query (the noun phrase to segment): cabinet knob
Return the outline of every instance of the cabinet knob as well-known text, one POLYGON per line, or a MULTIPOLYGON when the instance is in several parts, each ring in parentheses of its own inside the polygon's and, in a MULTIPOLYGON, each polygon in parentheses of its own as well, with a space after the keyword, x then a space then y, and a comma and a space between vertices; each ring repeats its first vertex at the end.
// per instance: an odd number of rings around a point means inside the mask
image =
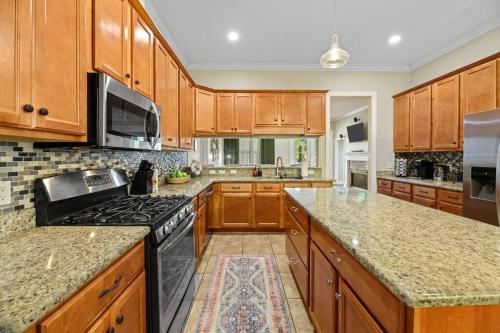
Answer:
POLYGON ((312 129, 308 127, 307 130, 311 130, 312 129))
POLYGON ((185 143, 188 145, 191 145, 191 143, 189 142, 185 143))
POLYGON ((234 128, 235 131, 237 131, 237 128, 234 128))
POLYGON ((29 104, 25 104, 24 106, 23 104, 23 111, 28 112, 30 113, 34 111, 34 109, 33 105, 29 104))
POLYGON ((39 109, 39 114, 43 116, 47 116, 49 113, 48 109, 44 107, 43 107, 39 109))
POLYGON ((329 279, 327 281, 328 286, 329 285, 333 285, 333 280, 329 279))
POLYGON ((110 327, 106 332, 107 333, 115 333, 115 328, 114 327, 110 327))
POLYGON ((135 84, 138 85, 140 84, 140 81, 139 80, 135 80, 135 84))
POLYGON ((131 76, 131 74, 130 73, 126 73, 125 76, 126 78, 130 78, 131 76))
POLYGON ((335 293, 335 296, 337 300, 341 300, 342 296, 342 293, 338 292, 340 293, 335 293))
POLYGON ((171 138, 166 139, 169 141, 173 141, 173 139, 171 138))
POLYGON ((456 144, 455 140, 454 142, 453 140, 453 144, 456 144))
POLYGON ((125 315, 121 314, 117 316, 116 321, 117 324, 122 324, 124 321, 124 316, 125 315))

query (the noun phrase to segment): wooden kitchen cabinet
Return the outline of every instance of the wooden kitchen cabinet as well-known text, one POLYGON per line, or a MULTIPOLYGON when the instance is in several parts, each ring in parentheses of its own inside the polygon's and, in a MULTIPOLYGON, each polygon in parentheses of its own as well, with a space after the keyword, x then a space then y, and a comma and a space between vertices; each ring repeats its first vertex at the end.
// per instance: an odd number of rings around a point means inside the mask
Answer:
POLYGON ((237 227, 244 227, 248 228, 253 227, 253 194, 250 192, 223 192, 221 195, 221 226, 226 228, 237 227))
POLYGON ((241 93, 235 93, 234 96, 234 124, 235 130, 233 131, 237 134, 252 134, 253 130, 253 110, 252 101, 253 99, 251 94, 241 93))
POLYGON ((193 149, 193 144, 192 140, 193 132, 194 103, 194 87, 191 83, 182 72, 180 72, 179 81, 179 119, 180 147, 187 149, 193 149))
POLYGON ((427 86, 410 93, 410 151, 427 151, 431 150, 431 134, 432 112, 432 103, 431 86, 427 86))
POLYGON ((230 93, 219 93, 216 95, 217 101, 216 100, 217 114, 217 134, 233 134, 235 125, 234 124, 234 94, 230 93))
POLYGON ((496 107, 498 89, 497 74, 497 60, 493 60, 488 62, 467 70, 460 74, 461 88, 461 106, 463 114, 466 114, 495 109, 496 107))
POLYGON ((273 227, 275 228, 280 227, 281 209, 281 194, 278 192, 260 192, 255 194, 255 208, 254 213, 255 223, 255 227, 259 228, 264 227, 273 227))
POLYGON ((243 93, 217 93, 217 134, 252 134, 252 95, 243 93))
POLYGON ((153 100, 154 90, 154 37, 153 33, 149 27, 139 14, 134 10, 132 10, 132 89, 153 100))
POLYGON ((393 145, 394 147, 394 151, 409 151, 410 137, 410 99, 409 94, 405 94, 394 99, 394 141, 393 145))
POLYGON ((179 143, 179 123, 178 94, 179 90, 178 79, 178 66, 173 62, 168 53, 161 43, 157 40, 155 43, 155 100, 161 109, 161 120, 162 142, 162 146, 171 147, 178 147, 179 143))
POLYGON ((255 122, 255 126, 276 126, 280 124, 279 117, 279 95, 274 93, 257 93, 253 95, 253 102, 255 122))
POLYGON ((94 68, 111 76, 115 79, 131 87, 131 9, 128 0, 110 0, 104 1, 98 0, 94 0, 93 4, 94 18, 93 22, 94 40, 94 68))
POLYGON ((206 224, 207 220, 206 211, 206 205, 204 202, 198 209, 198 215, 196 225, 196 253, 199 257, 202 253, 204 248, 206 236, 206 224))
POLYGON ((199 88, 195 88, 195 133, 200 134, 214 134, 216 125, 215 123, 216 119, 215 98, 215 94, 207 90, 199 88))
POLYGON ((339 294, 338 329, 338 333, 383 333, 384 331, 370 314, 345 282, 343 279, 339 279, 339 294))
POLYGON ((281 126, 304 126, 305 122, 306 111, 307 105, 307 99, 306 94, 298 93, 287 93, 283 94, 280 94, 280 118, 279 118, 281 126))
POLYGON ((326 128, 325 100, 325 94, 307 94, 306 109, 306 135, 324 135, 326 128))
POLYGON ((337 283, 337 275, 335 270, 316 245, 312 242, 310 249, 310 258, 309 297, 309 309, 313 323, 318 333, 328 333, 335 332, 337 324, 337 302, 335 298, 337 283))
POLYGON ((460 126, 460 78, 458 74, 437 82, 432 85, 432 150, 441 150, 458 149, 461 139, 459 138, 460 126))
POLYGON ((207 194, 208 198, 207 199, 208 203, 207 216, 207 228, 221 228, 221 221, 220 217, 221 213, 220 198, 220 194, 221 184, 212 184, 212 190, 207 194))

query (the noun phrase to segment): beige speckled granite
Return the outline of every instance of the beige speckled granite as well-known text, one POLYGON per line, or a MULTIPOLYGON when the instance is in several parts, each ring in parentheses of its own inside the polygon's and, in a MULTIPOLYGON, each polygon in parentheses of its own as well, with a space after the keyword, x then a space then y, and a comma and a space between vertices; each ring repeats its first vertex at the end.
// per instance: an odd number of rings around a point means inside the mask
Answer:
POLYGON ((487 304, 500 304, 500 228, 379 194, 355 189, 334 188, 332 189, 287 189, 288 194, 294 199, 324 228, 402 301, 410 307, 428 307, 487 304))
POLYGON ((98 274, 149 233, 149 227, 82 227, 71 226, 67 227, 39 227, 17 232, 0 240, 0 333, 15 333, 23 331, 69 297, 90 279, 98 274))
POLYGON ((438 182, 431 179, 411 179, 407 177, 398 177, 391 175, 383 175, 378 177, 379 179, 383 179, 400 182, 404 183, 408 183, 418 185, 439 188, 447 190, 458 191, 463 192, 463 183, 459 182, 454 182, 446 181, 438 182))
POLYGON ((232 182, 279 182, 283 183, 287 182, 291 183, 298 182, 312 182, 331 181, 333 179, 317 177, 302 179, 285 179, 273 178, 241 177, 232 176, 226 177, 211 177, 201 176, 203 177, 192 178, 189 183, 181 184, 164 184, 159 186, 159 196, 174 195, 180 195, 195 196, 213 183, 232 182))
POLYGON ((16 211, 6 214, 0 215, 0 238, 5 237, 13 233, 34 227, 35 225, 35 210, 36 209, 32 208, 25 209, 16 211))

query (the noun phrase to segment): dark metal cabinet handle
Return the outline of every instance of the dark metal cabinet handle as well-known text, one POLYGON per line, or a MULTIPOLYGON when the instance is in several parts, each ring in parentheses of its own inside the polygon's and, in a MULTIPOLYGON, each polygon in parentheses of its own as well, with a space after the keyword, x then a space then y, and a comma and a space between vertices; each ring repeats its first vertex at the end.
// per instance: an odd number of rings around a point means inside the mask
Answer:
POLYGON ((333 280, 329 279, 327 281, 328 286, 329 285, 333 285, 333 280))
POLYGON ((107 333, 115 333, 115 328, 114 327, 110 327, 106 332, 107 333))
POLYGON ((343 296, 342 293, 335 293, 335 296, 337 300, 341 300, 342 296, 343 296))
POLYGON ((34 109, 33 105, 29 104, 25 104, 23 107, 23 111, 28 112, 30 113, 34 111, 34 109))
POLYGON ((272 189, 272 187, 266 186, 265 185, 264 189, 272 189))
POLYGON ((239 189, 241 188, 238 186, 232 186, 232 189, 236 189, 234 190, 239 189))
POLYGON ((135 84, 139 85, 140 83, 140 81, 139 80, 135 80, 135 84))
POLYGON ((125 76, 126 78, 130 78, 131 76, 131 74, 130 73, 126 73, 125 76))
POLYGON ((122 324, 124 322, 124 318, 125 319, 123 314, 121 314, 117 316, 116 321, 117 324, 122 324))
POLYGON ((48 109, 44 107, 43 107, 39 109, 39 114, 43 116, 47 116, 49 113, 48 109))
POLYGON ((188 145, 191 145, 191 143, 189 142, 185 143, 188 145))
POLYGON ((166 139, 169 141, 173 141, 173 139, 171 138, 166 139))
POLYGON ((312 129, 308 127, 307 130, 311 130, 312 129))
POLYGON ((295 207, 291 207, 290 210, 293 212, 297 212, 298 210, 299 209, 295 207))
POLYGON ((293 229, 290 230, 291 235, 296 236, 298 233, 299 232, 293 229))
POLYGON ((114 285, 110 287, 101 291, 98 297, 98 299, 99 299, 105 296, 111 292, 119 286, 121 282, 122 278, 122 276, 118 276, 115 280, 114 285))
POLYGON ((343 260, 343 255, 340 254, 340 255, 333 249, 331 250, 330 251, 330 252, 334 258, 338 263, 341 263, 343 260))

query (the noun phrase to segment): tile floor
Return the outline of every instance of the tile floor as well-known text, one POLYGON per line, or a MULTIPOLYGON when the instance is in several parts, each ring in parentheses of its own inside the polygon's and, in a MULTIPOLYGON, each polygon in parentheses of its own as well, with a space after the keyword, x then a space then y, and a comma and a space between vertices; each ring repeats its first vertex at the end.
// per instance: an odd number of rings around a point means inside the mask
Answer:
POLYGON ((186 333, 194 333, 196 329, 196 324, 203 306, 203 300, 207 292, 210 274, 215 263, 216 256, 219 254, 253 254, 268 253, 273 254, 278 268, 287 300, 287 304, 289 315, 291 319, 292 331, 298 333, 314 333, 314 328, 310 321, 289 268, 287 258, 285 254, 285 234, 279 233, 260 234, 244 233, 226 233, 222 234, 214 234, 211 239, 204 255, 197 270, 195 277, 199 282, 199 288, 184 331, 186 333))

